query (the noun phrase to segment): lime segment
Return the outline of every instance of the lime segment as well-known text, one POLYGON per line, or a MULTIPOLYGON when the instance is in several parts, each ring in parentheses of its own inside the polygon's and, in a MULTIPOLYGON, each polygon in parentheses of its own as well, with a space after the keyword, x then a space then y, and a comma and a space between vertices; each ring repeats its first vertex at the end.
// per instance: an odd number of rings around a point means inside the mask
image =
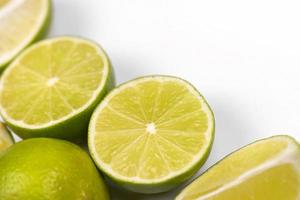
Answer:
POLYGON ((40 35, 47 27, 50 16, 50 11, 51 7, 50 0, 1 0, 0 3, 0 61, 0 67, 2 67, 8 63, 22 50, 29 44, 34 40, 38 38, 40 35))
POLYGON ((214 200, 229 199, 234 200, 243 199, 248 200, 252 199, 259 200, 271 199, 282 200, 292 200, 299 199, 300 193, 300 148, 298 143, 292 138, 285 136, 275 136, 249 145, 230 155, 218 163, 197 179, 185 189, 177 196, 176 200, 214 200))
POLYGON ((99 168, 110 177, 117 182, 124 182, 129 189, 139 192, 151 193, 164 191, 177 185, 190 177, 202 165, 206 158, 210 149, 213 140, 214 124, 214 120, 213 115, 208 105, 204 99, 190 84, 183 80, 175 77, 163 76, 150 76, 137 79, 124 84, 113 90, 100 104, 94 113, 89 126, 89 148, 92 155, 99 168))

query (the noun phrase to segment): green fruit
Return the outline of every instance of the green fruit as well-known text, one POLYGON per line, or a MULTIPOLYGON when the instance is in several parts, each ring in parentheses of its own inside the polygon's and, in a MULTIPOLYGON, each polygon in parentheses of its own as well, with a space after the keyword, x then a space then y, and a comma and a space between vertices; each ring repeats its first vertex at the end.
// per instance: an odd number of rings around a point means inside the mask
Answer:
POLYGON ((181 192, 176 198, 176 200, 298 200, 300 196, 300 146, 294 139, 288 136, 276 136, 266 139, 260 140, 245 147, 233 153, 219 162, 198 178, 181 192))
POLYGON ((93 158, 96 163, 101 170, 116 183, 132 191, 144 193, 156 193, 166 191, 176 186, 191 177, 202 165, 205 161, 210 151, 214 136, 214 119, 212 111, 205 100, 193 86, 187 82, 179 78, 167 76, 150 76, 137 79, 126 83, 120 86, 109 93, 96 109, 91 119, 89 127, 89 148, 93 158))
POLYGON ((54 137, 59 138, 72 139, 85 136, 90 116, 95 107, 107 92, 112 85, 112 72, 109 60, 105 53, 97 44, 83 39, 72 37, 58 37, 40 42, 28 48, 10 64, 3 74, 0 80, 0 112, 3 118, 11 129, 22 138, 39 137, 54 137))
POLYGON ((0 43, 0 71, 2 71, 7 64, 18 54, 27 46, 34 41, 40 38, 46 31, 48 27, 50 21, 51 9, 51 0, 22 0, 18 1, 14 0, 0 0, 0 43))
POLYGON ((18 143, 9 148, 6 152, 0 159, 0 199, 3 200, 86 200, 108 200, 109 196, 105 185, 101 177, 89 156, 79 147, 69 142, 63 140, 42 138, 35 138, 26 140, 18 143))

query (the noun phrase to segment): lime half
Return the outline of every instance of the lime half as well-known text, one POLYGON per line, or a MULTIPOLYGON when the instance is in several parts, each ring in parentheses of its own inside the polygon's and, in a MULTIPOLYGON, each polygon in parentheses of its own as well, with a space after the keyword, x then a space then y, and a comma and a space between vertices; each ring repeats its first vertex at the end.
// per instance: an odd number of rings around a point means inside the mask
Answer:
POLYGON ((275 136, 270 138, 261 140, 245 147, 233 153, 218 163, 197 179, 185 189, 177 196, 176 200, 242 200, 298 200, 300 197, 300 146, 293 138, 286 136, 275 136))
POLYGON ((0 122, 0 155, 9 147, 12 145, 13 145, 14 141, 12 136, 8 130, 3 123, 0 122))
POLYGON ((106 93, 111 85, 111 69, 109 61, 103 50, 98 45, 86 40, 73 37, 60 37, 43 41, 32 46, 23 52, 5 71, 0 80, 0 112, 4 119, 13 131, 23 138, 47 136, 49 137, 68 138, 66 139, 77 137, 86 133, 89 119, 92 111, 106 93))
POLYGON ((51 4, 50 0, 0 0, 0 66, 0 71, 5 66, 19 53, 29 44, 42 36, 48 26, 50 20, 50 16, 51 4))
POLYGON ((205 161, 209 153, 212 143, 214 135, 214 119, 212 111, 204 99, 192 85, 185 81, 176 77, 162 76, 150 76, 137 79, 126 83, 113 90, 100 104, 92 116, 89 127, 89 136, 88 141, 91 154, 99 168, 116 183, 132 191, 144 193, 155 193, 165 191, 176 186, 186 180, 194 174, 205 161))

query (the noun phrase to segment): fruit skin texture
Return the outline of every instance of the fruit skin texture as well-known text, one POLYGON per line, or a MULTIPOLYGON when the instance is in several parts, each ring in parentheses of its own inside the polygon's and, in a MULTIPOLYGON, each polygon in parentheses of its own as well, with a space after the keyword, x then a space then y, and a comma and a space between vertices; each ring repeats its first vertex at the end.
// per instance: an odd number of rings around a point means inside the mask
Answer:
POLYGON ((16 144, 9 148, 6 152, 0 159, 0 199, 7 200, 83 200, 108 200, 109 196, 107 189, 99 173, 87 153, 79 147, 69 142, 62 140, 46 138, 35 138, 23 141, 16 144))
MULTIPOLYGON (((51 26, 52 16, 52 0, 47 0, 49 6, 47 11, 46 18, 43 24, 40 28, 36 35, 35 35, 21 52, 27 47, 34 43, 35 42, 40 40, 46 36, 48 36, 47 35, 49 31, 49 27, 51 26)), ((9 60, 7 62, 0 64, 0 76, 2 73, 9 64, 12 61, 17 57, 20 52, 19 53, 9 60)))
MULTIPOLYGON (((91 115, 95 108, 103 98, 115 85, 115 81, 114 72, 109 59, 107 55, 100 46, 98 47, 101 48, 107 59, 108 65, 108 74, 105 81, 103 88, 96 98, 86 109, 79 113, 63 121, 59 122, 47 127, 37 128, 31 129, 22 127, 10 122, 6 117, 2 115, 2 117, 6 123, 13 131, 15 133, 20 137, 24 139, 38 137, 48 137, 62 139, 66 139, 75 142, 80 142, 83 138, 84 140, 87 133, 88 126, 91 115)), ((78 39, 83 39, 82 37, 78 39)), ((29 48, 24 51, 27 51, 30 47, 29 48)))

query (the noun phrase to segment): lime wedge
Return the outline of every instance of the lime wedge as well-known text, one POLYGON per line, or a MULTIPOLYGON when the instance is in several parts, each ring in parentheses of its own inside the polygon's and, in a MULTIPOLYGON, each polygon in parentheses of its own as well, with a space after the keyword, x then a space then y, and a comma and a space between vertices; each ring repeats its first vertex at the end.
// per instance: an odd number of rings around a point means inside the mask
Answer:
POLYGON ((192 85, 185 81, 176 77, 162 76, 150 76, 137 79, 124 84, 113 90, 100 104, 92 116, 89 127, 89 136, 88 141, 91 154, 99 168, 114 181, 132 191, 144 193, 155 193, 165 191, 176 186, 186 180, 194 174, 205 161, 210 151, 214 135, 214 120, 213 113, 204 99, 192 85))
POLYGON ((297 200, 300 196, 300 146, 293 138, 286 136, 275 136, 270 138, 261 140, 247 146, 233 153, 218 163, 197 179, 185 189, 177 196, 176 200, 242 200, 272 200, 297 200))
POLYGON ((41 37, 46 30, 48 26, 50 19, 50 15, 51 5, 50 0, 0 0, 0 66, 0 71, 5 66, 18 54, 28 45, 37 39, 41 37))
POLYGON ((22 138, 48 136, 68 139, 82 136, 87 132, 87 128, 90 115, 95 107, 106 93, 110 86, 111 76, 111 68, 107 57, 104 52, 98 45, 86 40, 73 37, 60 37, 43 41, 32 46, 23 52, 4 72, 0 80, 0 112, 4 119, 12 130, 22 138))
POLYGON ((10 133, 3 123, 0 122, 0 155, 9 147, 12 145, 13 145, 14 141, 11 134, 10 133))

